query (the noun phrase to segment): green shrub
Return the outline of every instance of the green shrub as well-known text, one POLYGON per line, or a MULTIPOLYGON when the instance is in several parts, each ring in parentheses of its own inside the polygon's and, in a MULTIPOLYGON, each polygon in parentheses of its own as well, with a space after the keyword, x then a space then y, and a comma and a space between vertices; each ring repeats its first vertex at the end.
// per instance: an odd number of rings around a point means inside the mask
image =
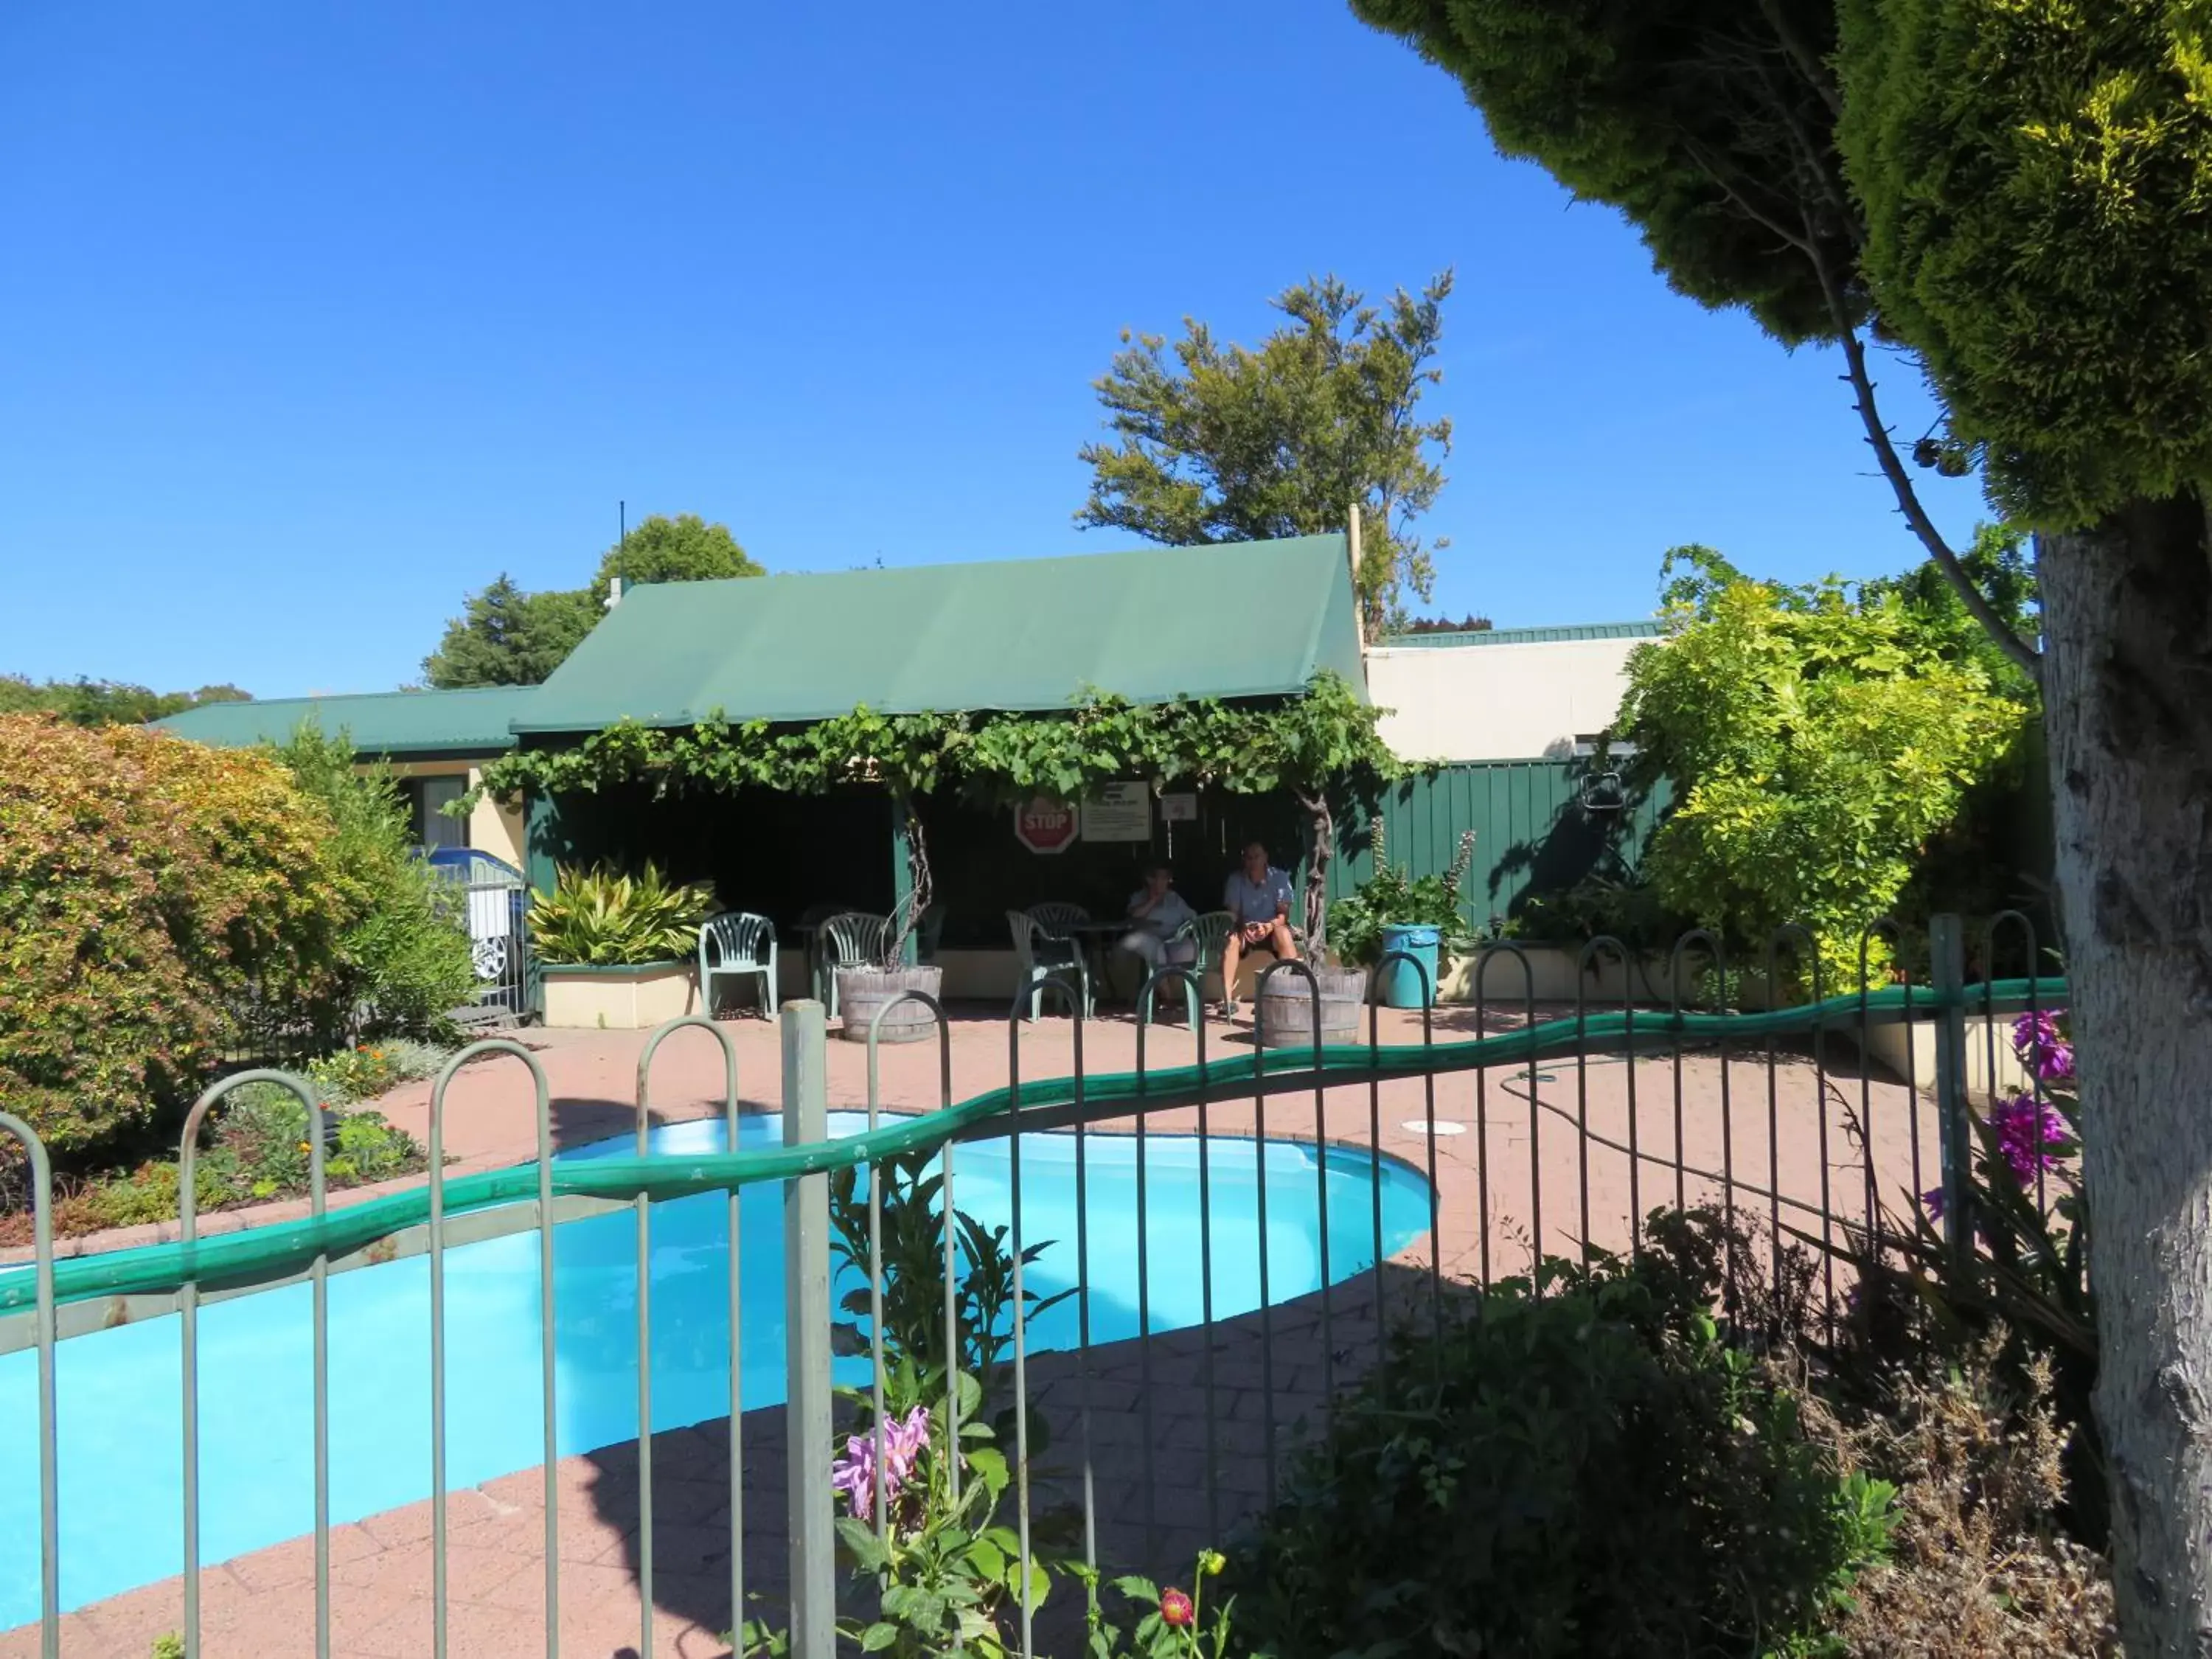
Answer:
POLYGON ((346 994, 352 1006, 365 1011, 367 1029, 378 1033, 424 1033, 442 1028, 448 1012, 473 1000, 476 983, 460 891, 418 855, 406 808, 386 764, 363 767, 345 735, 328 736, 305 721, 276 753, 302 793, 321 804, 335 829, 326 853, 349 891, 353 914, 338 939, 346 994))
POLYGON ((373 1099, 404 1084, 434 1075, 453 1051, 441 1046, 402 1038, 382 1038, 309 1061, 307 1070, 326 1105, 342 1105, 373 1099))
MULTIPOLYGON (((105 1177, 56 1202, 55 1231, 64 1236, 112 1228, 175 1221, 180 1211, 179 1166, 173 1160, 145 1163, 130 1172, 105 1177)), ((209 1212, 234 1200, 236 1165, 233 1157, 216 1152, 196 1162, 194 1185, 198 1208, 209 1212)))
MULTIPOLYGON (((249 1084, 228 1095, 214 1121, 211 1143, 195 1158, 194 1185, 198 1206, 204 1212, 251 1202, 305 1195, 309 1189, 310 1146, 307 1110, 289 1091, 274 1084, 249 1084)), ((64 1236, 147 1223, 173 1221, 179 1213, 179 1165, 163 1159, 90 1182, 56 1204, 56 1228, 64 1236)), ((427 1167, 423 1146, 373 1111, 331 1112, 336 1136, 325 1156, 325 1184, 331 1189, 392 1179, 427 1167)))
POLYGON ((149 1124, 189 1097, 205 1079, 249 997, 307 1030, 334 1031, 346 1006, 341 937, 357 915, 357 898, 331 864, 330 817, 265 756, 213 749, 134 726, 78 729, 44 715, 0 716, 0 1096, 59 1154, 90 1150, 149 1124))
POLYGON ((1816 1654, 1857 1569, 1880 1554, 1891 1497, 1884 1484, 1840 1472, 1834 1456, 1805 1433, 1798 1398, 1751 1354, 1729 1342, 1707 1310, 1717 1289, 1717 1252, 1685 1249, 1583 1270, 1548 1264, 1540 1297, 1526 1282, 1504 1283, 1449 1320, 1440 1339, 1426 1328, 1394 1339, 1387 1364, 1338 1405, 1332 1430, 1295 1462, 1283 1495, 1240 1562, 1243 1620, 1258 1650, 1291 1659, 1349 1655, 1494 1654, 1531 1659, 1643 1659, 1647 1656, 1816 1654))
POLYGON ((1330 939, 1343 963, 1372 967, 1382 955, 1382 929, 1391 925, 1428 925, 1442 929, 1445 953, 1473 949, 1472 931, 1461 909, 1460 890, 1474 854, 1474 832, 1463 833, 1451 866, 1444 874, 1413 878, 1407 866, 1391 865, 1388 860, 1383 820, 1377 815, 1370 827, 1372 872, 1353 896, 1338 902, 1329 912, 1330 939))
MULTIPOLYGON (((1823 992, 1835 995, 1859 989, 1859 931, 1905 896, 1929 843, 1957 821, 1978 787, 2008 769, 2030 715, 2033 690, 1960 627, 1955 614, 1907 582, 1823 583, 1797 588, 1751 580, 1709 549, 1689 546, 1668 553, 1662 576, 1688 568, 1667 590, 1669 637, 1632 652, 1618 730, 1638 746, 1628 772, 1641 789, 1671 779, 1674 801, 1642 862, 1659 903, 1723 932, 1737 962, 1756 967, 1775 929, 1798 923, 1817 934, 1823 992)), ((1887 977, 1888 954, 1880 944, 1869 952, 1869 978, 1887 977)), ((1806 989, 1811 964, 1788 962, 1780 964, 1806 989)), ((1985 566, 2000 559, 2001 536, 1976 553, 1985 566)))
POLYGON ((667 882, 650 861, 635 878, 599 866, 586 872, 564 868, 557 872, 556 891, 534 902, 527 918, 539 958, 550 964, 627 965, 687 958, 696 950, 698 927, 714 909, 714 893, 708 884, 677 884, 667 882))
POLYGON ((309 1166, 307 1112, 291 1091, 271 1083, 245 1085, 227 1097, 215 1130, 216 1150, 228 1154, 240 1170, 248 1195, 265 1198, 307 1188, 309 1166))

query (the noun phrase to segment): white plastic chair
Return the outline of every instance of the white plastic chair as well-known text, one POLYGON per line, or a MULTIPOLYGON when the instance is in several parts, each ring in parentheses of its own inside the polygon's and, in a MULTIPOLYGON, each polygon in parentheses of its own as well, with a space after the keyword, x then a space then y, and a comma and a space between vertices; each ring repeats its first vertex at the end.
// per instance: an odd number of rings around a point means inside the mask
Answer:
POLYGON ((1018 984, 1029 987, 1031 1022, 1041 1017, 1042 1000, 1042 983, 1048 979, 1073 972, 1076 981, 1084 1018, 1091 1018, 1093 1010, 1091 978, 1079 952, 1069 940, 1048 933, 1031 913, 1011 909, 1006 914, 1017 962, 1018 984))
POLYGON ((752 913, 726 912, 708 919, 700 928, 698 969, 702 1010, 711 1016, 714 1009, 714 981, 719 978, 760 978, 762 1006, 771 1018, 777 1013, 778 946, 773 923, 766 917, 752 913))

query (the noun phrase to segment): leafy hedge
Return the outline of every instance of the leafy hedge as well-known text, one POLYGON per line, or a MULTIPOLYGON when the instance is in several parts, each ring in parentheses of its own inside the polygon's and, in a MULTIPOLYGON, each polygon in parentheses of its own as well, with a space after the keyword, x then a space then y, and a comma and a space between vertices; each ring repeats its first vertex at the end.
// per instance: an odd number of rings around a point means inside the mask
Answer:
POLYGON ((332 830, 328 814, 301 796, 283 768, 265 755, 214 750, 137 727, 76 728, 45 715, 0 716, 0 1097, 58 1152, 92 1146, 150 1121, 163 1104, 189 1095, 207 1075, 232 1024, 232 1010, 249 995, 297 1009, 307 1022, 335 1025, 342 992, 340 934, 358 911, 325 852, 332 830))
POLYGON ((414 854, 404 808, 386 773, 359 768, 349 745, 305 728, 277 752, 217 750, 137 726, 82 729, 37 714, 0 716, 0 1097, 58 1154, 89 1154, 160 1120, 205 1083, 246 1009, 313 1047, 335 1049, 360 1027, 402 1034, 431 1030, 474 989, 468 942, 456 895, 414 854))
POLYGON ((1515 1280, 1496 1286, 1437 1336, 1424 1328, 1399 1336, 1385 1364, 1338 1404, 1331 1430, 1301 1457, 1254 1546, 1238 1552, 1240 1624, 1271 1659, 1336 1659, 1420 1654, 1511 1655, 1519 1659, 1640 1659, 1656 1655, 1799 1656, 1820 1653, 1856 1572, 1883 1553, 1891 1488, 1841 1468, 1832 1451, 1808 1433, 1800 1397, 1720 1329, 1707 1310, 1718 1288, 1716 1251, 1676 1229, 1631 1264, 1547 1265, 1543 1295, 1515 1280))
POLYGON ((338 939, 343 989, 350 1005, 366 1012, 368 1031, 404 1033, 430 1031, 474 994, 476 981, 464 915, 465 895, 419 857, 405 805, 387 765, 364 767, 346 736, 326 736, 313 724, 303 724, 276 753, 300 789, 328 814, 333 830, 325 849, 332 879, 343 894, 347 917, 338 939))

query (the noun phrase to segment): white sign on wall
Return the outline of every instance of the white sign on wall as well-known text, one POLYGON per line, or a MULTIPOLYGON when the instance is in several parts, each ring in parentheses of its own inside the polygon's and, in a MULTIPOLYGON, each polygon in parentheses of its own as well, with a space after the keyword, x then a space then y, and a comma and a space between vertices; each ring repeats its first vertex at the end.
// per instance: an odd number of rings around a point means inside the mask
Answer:
POLYGON ((1198 815, 1198 799, 1194 793, 1164 793, 1158 798, 1162 819, 1169 823, 1196 822, 1198 815))
POLYGON ((1151 840, 1151 793, 1142 781, 1125 781, 1104 784, 1083 803, 1082 833, 1084 839, 1096 842, 1141 842, 1151 840))

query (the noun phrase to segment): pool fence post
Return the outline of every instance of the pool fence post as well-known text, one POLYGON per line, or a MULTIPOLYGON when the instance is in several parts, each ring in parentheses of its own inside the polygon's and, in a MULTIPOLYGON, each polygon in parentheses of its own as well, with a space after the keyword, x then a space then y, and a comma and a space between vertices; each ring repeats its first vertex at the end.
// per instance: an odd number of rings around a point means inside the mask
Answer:
MULTIPOLYGON (((836 1638, 833 1494, 830 1482, 832 1425, 828 1176, 817 1173, 790 1177, 785 1185, 787 1486, 790 1603, 790 1651, 793 1659, 833 1659, 836 1638)), ((802 999, 781 1009, 783 1139, 787 1147, 826 1139, 826 1019, 822 1002, 802 999)))
POLYGON ((1936 1014, 1935 1052, 1935 1085, 1938 1119, 1944 1225, 1954 1270, 1962 1270, 1971 1260, 1975 1236, 1969 1182, 1973 1136, 1967 1097, 1963 922, 1957 915, 1939 915, 1930 918, 1930 955, 1936 1014))

